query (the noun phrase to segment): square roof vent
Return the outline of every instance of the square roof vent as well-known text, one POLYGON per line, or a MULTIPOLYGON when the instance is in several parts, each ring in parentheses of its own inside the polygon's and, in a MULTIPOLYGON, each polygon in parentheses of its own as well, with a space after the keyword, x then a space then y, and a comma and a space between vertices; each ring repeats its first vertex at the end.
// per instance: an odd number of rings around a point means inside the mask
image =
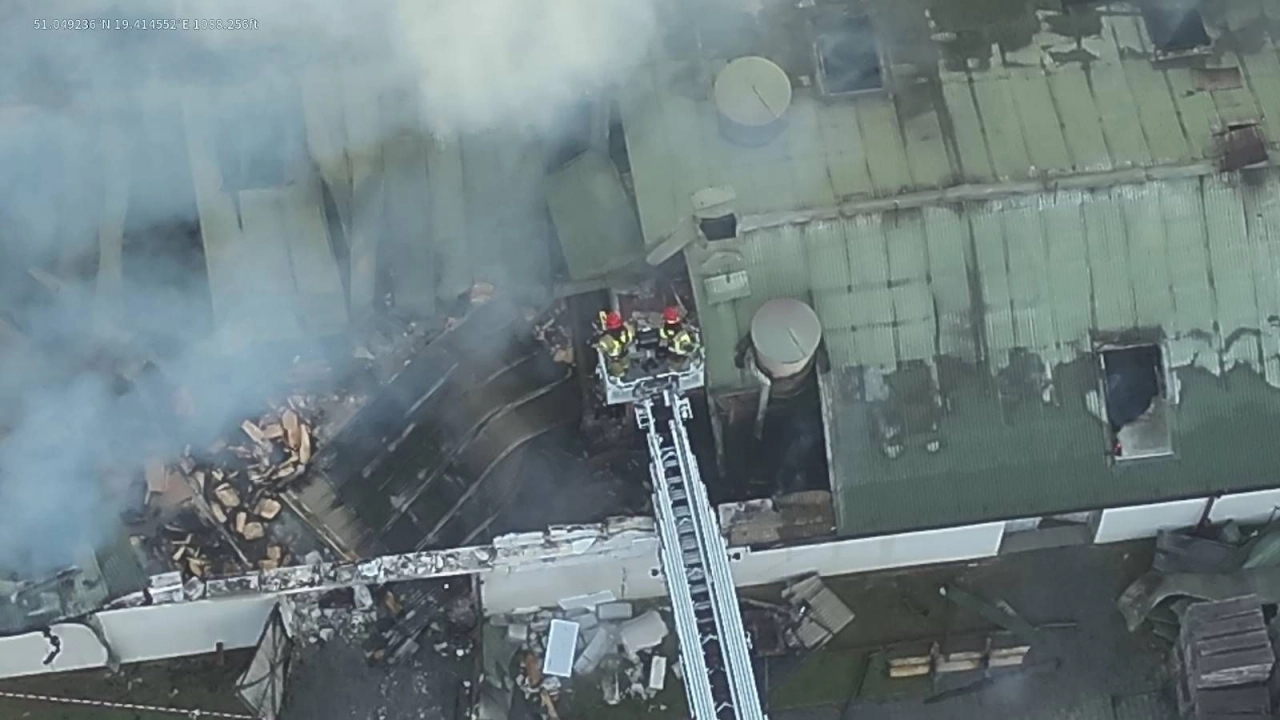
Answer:
POLYGON ((1189 2, 1185 0, 1178 0, 1170 2, 1146 2, 1141 10, 1149 35, 1154 46, 1154 59, 1162 60, 1206 54, 1211 50, 1212 41, 1206 29, 1198 2, 1189 2))
POLYGON ((885 85, 882 60, 871 19, 865 15, 853 15, 841 12, 814 15, 810 20, 817 85, 823 97, 836 98, 883 90, 885 85))

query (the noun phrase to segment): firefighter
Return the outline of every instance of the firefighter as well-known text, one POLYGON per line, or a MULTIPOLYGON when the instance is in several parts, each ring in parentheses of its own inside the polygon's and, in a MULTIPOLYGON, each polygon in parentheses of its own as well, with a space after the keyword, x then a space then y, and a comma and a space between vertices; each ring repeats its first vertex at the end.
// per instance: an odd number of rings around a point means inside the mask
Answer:
POLYGON ((697 350, 698 346, 696 338, 685 322, 679 309, 674 306, 667 306, 663 312, 663 322, 659 331, 660 341, 660 346, 669 358, 672 365, 680 369, 687 366, 690 358, 697 350))
POLYGON ((620 314, 616 311, 602 312, 600 314, 603 330, 597 339, 595 344, 607 360, 606 368, 609 374, 615 378, 625 375, 630 363, 630 349, 634 337, 634 333, 628 324, 624 322, 620 314))

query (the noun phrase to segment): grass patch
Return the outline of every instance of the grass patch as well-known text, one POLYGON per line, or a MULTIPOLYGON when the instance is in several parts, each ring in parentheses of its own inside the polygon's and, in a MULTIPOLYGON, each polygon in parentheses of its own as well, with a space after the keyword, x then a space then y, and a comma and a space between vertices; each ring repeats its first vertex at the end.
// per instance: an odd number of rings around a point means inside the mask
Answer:
MULTIPOLYGON (((117 675, 100 670, 42 675, 0 682, 0 690, 18 693, 160 707, 249 714, 248 710, 235 694, 233 685, 250 658, 250 652, 226 653, 225 662, 220 665, 210 656, 186 658, 165 662, 124 666, 117 675)), ((30 720, 171 720, 183 715, 0 698, 0 718, 30 720)))
POLYGON ((48 703, 0 699, 0 717, 27 720, 173 720, 184 717, 178 714, 146 712, 133 710, 122 710, 105 708, 56 705, 48 703))

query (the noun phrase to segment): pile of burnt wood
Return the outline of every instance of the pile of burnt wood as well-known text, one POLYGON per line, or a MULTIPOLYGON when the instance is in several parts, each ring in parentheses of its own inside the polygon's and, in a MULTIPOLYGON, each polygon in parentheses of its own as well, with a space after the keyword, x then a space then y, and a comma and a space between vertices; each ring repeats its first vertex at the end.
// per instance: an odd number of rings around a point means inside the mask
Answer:
POLYGON ((201 453, 188 448, 174 464, 152 464, 147 469, 149 487, 182 487, 190 496, 172 519, 166 519, 156 539, 167 560, 185 573, 198 577, 280 567, 288 561, 288 550, 272 529, 285 507, 280 494, 305 473, 314 453, 312 410, 304 398, 295 397, 257 418, 244 420, 233 437, 220 439, 201 453))

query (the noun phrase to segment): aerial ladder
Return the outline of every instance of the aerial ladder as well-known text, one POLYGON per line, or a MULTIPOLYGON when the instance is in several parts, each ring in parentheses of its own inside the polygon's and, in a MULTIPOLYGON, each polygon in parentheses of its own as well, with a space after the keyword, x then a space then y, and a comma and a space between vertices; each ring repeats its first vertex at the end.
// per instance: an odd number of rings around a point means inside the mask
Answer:
POLYGON ((655 513, 660 543, 660 561, 672 606, 685 688, 693 720, 765 720, 754 675, 748 640, 740 612, 726 544, 700 474, 685 425, 692 417, 692 407, 685 393, 704 385, 704 361, 701 349, 678 366, 662 361, 650 346, 637 341, 635 352, 639 354, 624 377, 611 376, 602 357, 597 365, 607 404, 631 404, 639 429, 646 434, 655 513))

